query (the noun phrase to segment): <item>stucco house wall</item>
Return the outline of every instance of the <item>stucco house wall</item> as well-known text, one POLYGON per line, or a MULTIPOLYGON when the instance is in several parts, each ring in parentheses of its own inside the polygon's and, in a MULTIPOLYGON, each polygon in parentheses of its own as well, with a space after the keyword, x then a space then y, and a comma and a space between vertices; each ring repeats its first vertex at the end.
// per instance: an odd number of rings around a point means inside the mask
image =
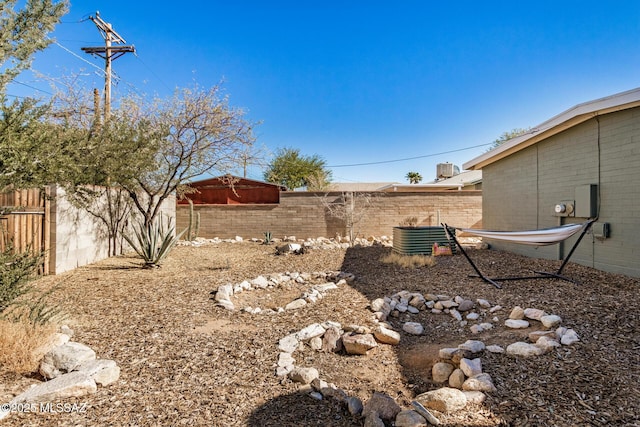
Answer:
MULTIPOLYGON (((556 216, 553 209, 558 202, 575 199, 577 187, 588 184, 597 184, 599 196, 599 223, 610 223, 611 235, 606 239, 596 239, 592 233, 585 237, 572 257, 572 261, 606 271, 640 277, 640 107, 635 106, 604 114, 596 112, 586 121, 570 126, 556 134, 483 166, 483 228, 501 230, 521 230, 551 227, 567 223, 584 222, 587 218, 563 217, 556 216)), ((551 259, 563 259, 575 241, 576 236, 559 245, 538 248, 492 241, 493 248, 507 250, 530 256, 551 259)))

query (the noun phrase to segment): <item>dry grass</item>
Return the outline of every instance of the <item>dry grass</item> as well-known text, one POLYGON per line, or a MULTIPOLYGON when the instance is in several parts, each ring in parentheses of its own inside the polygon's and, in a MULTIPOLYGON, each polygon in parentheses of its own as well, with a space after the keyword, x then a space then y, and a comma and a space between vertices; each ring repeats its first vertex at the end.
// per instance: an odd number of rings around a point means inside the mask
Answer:
POLYGON ((43 325, 35 325, 26 321, 13 322, 5 320, 0 320, 0 364, 6 370, 20 374, 36 372, 38 364, 43 354, 42 350, 50 341, 56 329, 56 325, 51 324, 43 325))
POLYGON ((397 265, 404 268, 410 268, 412 269, 420 267, 433 267, 436 263, 435 258, 431 256, 419 255, 403 255, 392 252, 380 258, 382 263, 388 264, 392 264, 397 265))

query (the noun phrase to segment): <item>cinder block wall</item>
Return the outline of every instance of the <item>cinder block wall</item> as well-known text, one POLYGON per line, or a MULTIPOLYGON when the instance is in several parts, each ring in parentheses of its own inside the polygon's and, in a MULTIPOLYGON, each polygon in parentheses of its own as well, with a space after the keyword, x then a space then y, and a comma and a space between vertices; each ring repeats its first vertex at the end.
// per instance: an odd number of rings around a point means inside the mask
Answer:
MULTIPOLYGON (((599 184, 600 207, 599 221, 611 223, 611 237, 600 241, 590 235, 585 237, 572 257, 572 261, 607 271, 640 277, 640 172, 640 108, 634 108, 591 119, 488 166, 483 169, 484 227, 488 229, 507 230, 539 229, 569 223, 584 222, 587 218, 562 218, 555 215, 553 209, 556 203, 566 200, 574 200, 576 187, 588 184, 599 184)), ((545 247, 534 247, 493 242, 495 248, 508 250, 534 257, 553 259, 563 259, 578 237, 574 237, 561 244, 545 247)))
MULTIPOLYGON (((265 231, 270 231, 274 237, 293 236, 300 239, 323 237, 345 236, 347 231, 344 222, 330 215, 323 201, 333 201, 340 198, 343 193, 281 192, 280 204, 260 205, 194 205, 194 212, 199 212, 201 217, 199 236, 206 238, 231 238, 238 236, 245 238, 262 238, 265 231)), ((445 222, 455 226, 480 228, 482 217, 482 191, 456 191, 449 192, 375 193, 370 206, 365 210, 361 221, 356 225, 355 230, 359 236, 391 236, 394 228, 406 217, 418 217, 418 225, 427 226, 445 222)), ((189 216, 189 205, 178 205, 176 212, 177 230, 182 230, 188 226, 189 216)))

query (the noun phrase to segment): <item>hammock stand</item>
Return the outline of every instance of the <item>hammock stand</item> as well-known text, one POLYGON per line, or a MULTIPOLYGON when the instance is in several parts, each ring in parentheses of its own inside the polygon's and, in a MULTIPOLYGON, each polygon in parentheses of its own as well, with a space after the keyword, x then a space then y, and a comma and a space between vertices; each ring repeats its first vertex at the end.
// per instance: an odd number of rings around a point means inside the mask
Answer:
POLYGON ((469 277, 479 277, 484 281, 493 285, 500 290, 502 285, 496 283, 501 281, 555 278, 573 283, 577 283, 574 280, 562 275, 562 271, 570 259, 577 247, 596 219, 593 219, 581 224, 569 224, 558 227, 536 230, 516 232, 492 231, 452 227, 446 224, 441 224, 445 229, 447 234, 455 243, 477 274, 469 277), (482 273, 458 241, 455 235, 455 229, 465 232, 476 235, 514 243, 538 246, 542 246, 556 244, 568 238, 582 230, 580 235, 557 271, 555 272, 534 271, 537 275, 533 276, 490 278, 482 273))

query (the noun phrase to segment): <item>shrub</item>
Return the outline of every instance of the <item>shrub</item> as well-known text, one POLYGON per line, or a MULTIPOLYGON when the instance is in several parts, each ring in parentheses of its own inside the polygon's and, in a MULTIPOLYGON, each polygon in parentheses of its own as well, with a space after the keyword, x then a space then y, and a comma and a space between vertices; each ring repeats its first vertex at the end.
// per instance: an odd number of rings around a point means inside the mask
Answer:
POLYGON ((405 268, 432 267, 436 264, 435 258, 431 256, 419 255, 402 255, 392 252, 391 253, 381 258, 381 262, 388 264, 393 264, 405 268))
POLYGON ((4 251, 0 253, 0 314, 4 312, 21 297, 32 291, 33 289, 30 283, 35 277, 42 260, 41 256, 34 255, 28 250, 22 253, 15 254, 12 247, 8 246, 4 251))
POLYGON ((15 322, 4 319, 0 319, 0 365, 6 370, 20 374, 35 372, 38 368, 38 364, 43 355, 45 346, 50 342, 56 329, 55 325, 50 323, 45 325, 31 323, 26 320, 15 322))
POLYGON ((166 257, 177 242, 187 230, 185 230, 174 236, 174 228, 171 224, 170 218, 166 229, 162 217, 157 223, 153 222, 145 226, 143 222, 138 228, 134 228, 135 239, 124 234, 125 239, 145 262, 144 267, 149 268, 158 267, 162 260, 166 257))

